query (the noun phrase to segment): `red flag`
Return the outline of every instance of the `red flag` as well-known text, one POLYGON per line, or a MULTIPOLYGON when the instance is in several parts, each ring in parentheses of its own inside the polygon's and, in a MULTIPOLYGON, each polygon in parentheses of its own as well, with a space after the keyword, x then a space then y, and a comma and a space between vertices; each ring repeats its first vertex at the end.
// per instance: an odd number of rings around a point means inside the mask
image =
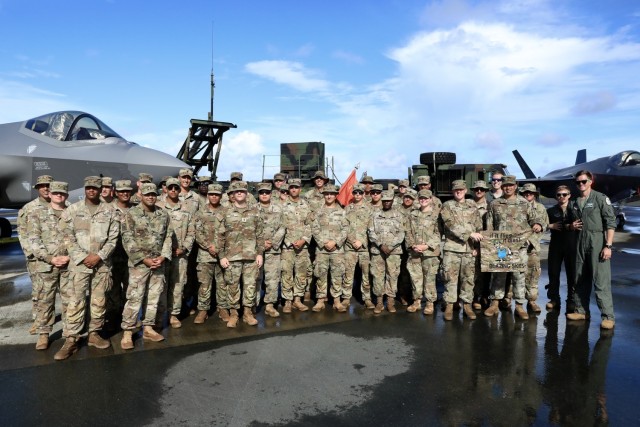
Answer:
POLYGON ((351 201, 353 196, 352 197, 352 192, 353 186, 357 183, 356 174, 355 168, 349 175, 347 179, 344 182, 340 189, 339 193, 337 197, 337 201, 344 207, 348 205, 351 201))

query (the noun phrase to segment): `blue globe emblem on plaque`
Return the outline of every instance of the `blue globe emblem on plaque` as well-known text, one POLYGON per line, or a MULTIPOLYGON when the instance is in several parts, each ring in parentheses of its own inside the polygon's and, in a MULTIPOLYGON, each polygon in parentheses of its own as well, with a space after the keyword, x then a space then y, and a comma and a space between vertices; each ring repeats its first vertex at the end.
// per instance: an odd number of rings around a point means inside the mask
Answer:
POLYGON ((508 253, 507 248, 502 247, 498 247, 500 248, 497 248, 497 256, 500 260, 504 260, 507 256, 508 253))

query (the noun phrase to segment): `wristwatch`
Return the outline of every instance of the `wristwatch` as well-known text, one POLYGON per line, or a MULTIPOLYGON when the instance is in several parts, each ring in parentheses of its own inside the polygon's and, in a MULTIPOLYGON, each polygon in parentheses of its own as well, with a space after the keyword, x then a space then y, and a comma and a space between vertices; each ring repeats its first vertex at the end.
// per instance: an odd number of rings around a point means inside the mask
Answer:
POLYGON ((612 249, 612 245, 610 244, 605 244, 605 248, 612 249))

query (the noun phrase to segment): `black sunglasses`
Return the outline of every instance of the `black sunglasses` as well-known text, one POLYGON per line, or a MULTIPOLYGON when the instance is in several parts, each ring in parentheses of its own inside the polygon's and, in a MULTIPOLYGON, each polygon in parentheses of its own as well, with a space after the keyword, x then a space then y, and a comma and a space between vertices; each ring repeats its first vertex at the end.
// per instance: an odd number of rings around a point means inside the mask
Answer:
POLYGON ((502 178, 498 179, 493 179, 490 181, 495 182, 502 182, 505 180, 502 178))
POLYGON ((372 194, 377 195, 383 193, 380 191, 371 191, 370 194, 372 194))
POLYGON ((364 194, 364 191, 359 190, 356 190, 352 191, 352 194, 364 194))
POLYGON ((575 181, 576 185, 583 184, 583 185, 587 183, 590 180, 577 180, 575 181))
POLYGON ((570 194, 568 193, 558 193, 557 192, 556 197, 566 197, 570 194))
POLYGON ((262 195, 267 194, 271 194, 271 192, 267 190, 262 190, 258 191, 258 194, 262 195))

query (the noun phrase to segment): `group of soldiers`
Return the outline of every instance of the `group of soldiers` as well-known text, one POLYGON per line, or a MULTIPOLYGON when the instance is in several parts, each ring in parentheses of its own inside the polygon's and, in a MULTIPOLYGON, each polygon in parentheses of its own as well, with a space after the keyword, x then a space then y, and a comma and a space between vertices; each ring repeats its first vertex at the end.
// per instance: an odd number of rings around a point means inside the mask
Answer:
MULTIPOLYGON (((207 177, 199 179, 193 191, 194 171, 184 168, 174 177, 163 177, 158 188, 149 174, 141 173, 134 189, 131 181, 92 176, 84 179, 84 200, 68 205, 68 184, 40 175, 34 186, 40 196, 19 210, 18 232, 33 285, 33 325, 30 332, 38 335, 36 350, 47 349, 55 318, 55 293, 61 293, 64 346, 53 357, 62 361, 77 351, 81 334, 88 331, 87 344, 103 350, 112 344, 101 335, 106 326, 119 321, 123 334, 120 344, 124 350, 133 349, 133 331, 141 327, 143 340, 161 341, 165 315, 171 328, 181 328, 185 308, 195 324, 204 324, 215 305, 218 317, 233 329, 241 318, 248 325, 256 325, 255 311, 263 297, 265 316, 278 317, 283 313, 310 310, 311 292, 315 287, 314 312, 321 312, 330 298, 333 309, 345 313, 353 302, 353 290, 358 270, 363 305, 375 313, 396 312, 396 300, 410 311, 433 315, 437 299, 436 278, 442 279, 444 320, 451 320, 457 308, 471 321, 479 310, 492 317, 515 302, 515 315, 528 320, 528 312, 540 312, 538 297, 540 236, 548 227, 552 232, 547 310, 560 308, 559 282, 560 266, 564 259, 570 291, 568 317, 574 320, 588 319, 589 293, 580 290, 579 282, 607 277, 591 267, 592 277, 582 277, 583 264, 603 261, 597 256, 575 258, 577 246, 585 253, 606 240, 608 262, 614 232, 600 222, 600 240, 595 219, 587 220, 595 205, 604 212, 611 202, 599 193, 568 206, 568 197, 548 212, 536 199, 538 192, 532 183, 518 189, 515 177, 493 172, 491 183, 476 181, 468 199, 466 182, 458 179, 452 183, 452 199, 443 204, 431 191, 430 176, 419 176, 416 189, 411 189, 408 180, 399 180, 397 194, 384 188, 368 175, 354 185, 344 208, 337 200, 339 189, 319 170, 313 177, 314 188, 301 195, 302 180, 276 173, 272 182, 257 183, 257 200, 249 191, 241 172, 233 172, 227 190, 207 177), (530 233, 521 251, 528 264, 527 272, 483 273, 480 268, 479 243, 489 230, 530 233), (405 295, 397 290, 399 285, 410 289, 405 295)), ((595 294, 604 317, 602 327, 613 328, 613 307, 597 285, 595 294)))

